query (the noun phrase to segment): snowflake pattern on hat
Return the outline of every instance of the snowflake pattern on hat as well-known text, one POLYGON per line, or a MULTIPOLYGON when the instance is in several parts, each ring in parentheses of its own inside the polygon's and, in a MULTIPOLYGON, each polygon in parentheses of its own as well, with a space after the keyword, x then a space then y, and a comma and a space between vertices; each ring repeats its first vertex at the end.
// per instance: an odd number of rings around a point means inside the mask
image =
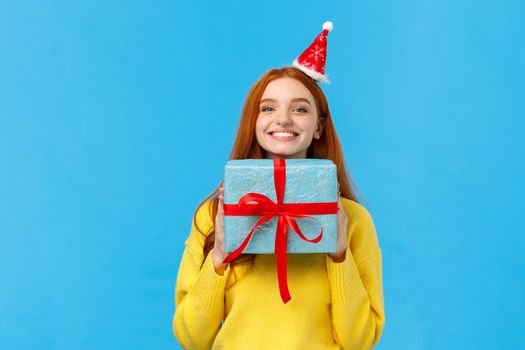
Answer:
POLYGON ((329 83, 328 77, 325 74, 325 68, 327 48, 327 42, 326 38, 328 34, 333 28, 333 22, 328 21, 323 24, 323 30, 312 43, 299 57, 295 59, 292 65, 297 68, 298 68, 318 82, 322 82, 329 83))

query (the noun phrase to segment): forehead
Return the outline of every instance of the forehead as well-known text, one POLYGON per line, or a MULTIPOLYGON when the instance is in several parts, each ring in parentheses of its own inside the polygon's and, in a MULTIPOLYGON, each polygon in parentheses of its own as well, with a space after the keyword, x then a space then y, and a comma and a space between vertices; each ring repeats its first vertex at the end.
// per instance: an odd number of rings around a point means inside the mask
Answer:
POLYGON ((267 85, 265 90, 261 99, 268 98, 272 98, 278 100, 282 99, 286 100, 290 100, 294 98, 305 98, 313 103, 314 101, 314 97, 306 87, 299 81, 295 79, 287 77, 283 77, 272 81, 267 85))

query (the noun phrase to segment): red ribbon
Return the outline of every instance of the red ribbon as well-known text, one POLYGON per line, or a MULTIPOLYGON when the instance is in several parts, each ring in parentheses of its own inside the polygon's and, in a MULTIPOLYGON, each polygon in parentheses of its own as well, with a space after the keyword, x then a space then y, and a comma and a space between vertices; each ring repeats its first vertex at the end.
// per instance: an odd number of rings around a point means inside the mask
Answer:
POLYGON ((226 257, 223 263, 228 263, 236 259, 244 250, 248 244, 256 228, 271 220, 274 216, 278 216, 275 243, 275 252, 277 259, 278 278, 280 295, 284 303, 287 303, 291 298, 288 287, 287 278, 287 262, 286 258, 287 244, 287 226, 290 226, 299 237, 304 240, 313 243, 317 243, 321 240, 323 233, 322 225, 319 222, 320 228, 319 235, 313 239, 309 239, 303 234, 294 218, 308 218, 319 221, 310 215, 317 215, 336 214, 338 207, 337 202, 314 203, 283 203, 283 201, 286 179, 286 163, 284 159, 274 159, 274 179, 277 202, 273 202, 270 198, 262 194, 256 193, 248 193, 240 198, 238 204, 224 204, 224 216, 262 216, 251 228, 248 234, 240 246, 226 257))

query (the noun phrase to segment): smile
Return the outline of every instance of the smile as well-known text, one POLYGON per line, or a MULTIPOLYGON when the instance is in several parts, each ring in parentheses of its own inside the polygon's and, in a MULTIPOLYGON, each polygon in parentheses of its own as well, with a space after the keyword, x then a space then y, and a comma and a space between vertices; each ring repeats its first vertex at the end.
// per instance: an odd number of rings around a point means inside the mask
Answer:
POLYGON ((279 141, 291 141, 295 139, 299 134, 298 133, 283 131, 274 131, 276 132, 271 132, 267 134, 270 135, 272 139, 279 141))
POLYGON ((268 133, 274 136, 286 137, 289 136, 296 136, 299 134, 292 132, 280 131, 277 131, 268 133))

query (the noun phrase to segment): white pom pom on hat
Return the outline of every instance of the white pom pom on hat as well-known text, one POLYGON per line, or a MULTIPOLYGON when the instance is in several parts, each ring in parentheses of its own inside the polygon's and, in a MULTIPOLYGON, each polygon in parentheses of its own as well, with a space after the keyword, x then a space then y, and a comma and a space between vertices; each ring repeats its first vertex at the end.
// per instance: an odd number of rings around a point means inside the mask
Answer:
POLYGON ((333 28, 333 23, 330 21, 325 21, 322 26, 323 30, 303 53, 293 61, 292 65, 297 68, 301 69, 305 73, 318 82, 329 83, 328 77, 325 73, 325 68, 327 48, 327 35, 333 28))
POLYGON ((333 28, 333 23, 331 21, 327 21, 323 24, 322 28, 328 30, 330 32, 333 28))

